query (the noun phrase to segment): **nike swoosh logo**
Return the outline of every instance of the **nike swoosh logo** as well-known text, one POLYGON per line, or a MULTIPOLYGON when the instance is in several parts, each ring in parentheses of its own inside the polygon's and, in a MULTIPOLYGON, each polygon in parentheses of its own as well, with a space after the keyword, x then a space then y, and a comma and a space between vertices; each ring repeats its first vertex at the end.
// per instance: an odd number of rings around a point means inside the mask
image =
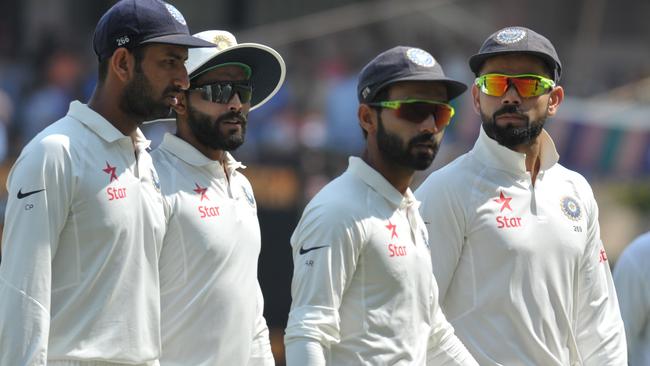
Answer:
POLYGON ((20 199, 22 199, 29 196, 34 194, 45 190, 46 189, 42 189, 28 192, 22 193, 22 187, 17 194, 17 198, 20 199))
POLYGON ((322 246, 318 246, 306 249, 304 249, 301 245, 300 251, 299 249, 299 254, 302 255, 307 253, 313 250, 324 248, 330 246, 328 245, 324 245, 322 246))

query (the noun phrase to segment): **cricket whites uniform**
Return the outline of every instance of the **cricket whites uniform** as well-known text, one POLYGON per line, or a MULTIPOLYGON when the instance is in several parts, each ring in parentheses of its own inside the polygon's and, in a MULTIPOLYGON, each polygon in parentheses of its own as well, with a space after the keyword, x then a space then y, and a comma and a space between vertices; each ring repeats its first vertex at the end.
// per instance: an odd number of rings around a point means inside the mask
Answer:
POLYGON ((584 178, 558 164, 559 156, 547 131, 541 133, 540 169, 533 186, 525 165, 525 155, 506 148, 487 136, 481 127, 480 136, 472 150, 429 176, 414 194, 422 203, 420 209, 430 237, 433 270, 440 289, 440 304, 459 337, 482 366, 513 365, 626 365, 625 335, 608 262, 600 236, 597 205, 590 187, 584 178))
POLYGON ((150 145, 138 129, 132 137, 124 135, 105 119, 82 103, 74 101, 66 116, 45 129, 26 146, 11 171, 7 185, 9 195, 2 243, 3 259, 0 268, 0 365, 14 366, 27 365, 69 366, 80 365, 157 365, 160 351, 158 259, 165 228, 163 201, 153 164, 145 149, 150 145))
POLYGON ((359 158, 351 157, 347 171, 323 188, 308 205, 291 239, 294 261, 294 270, 292 286, 292 302, 285 338, 288 366, 338 365, 477 365, 456 336, 438 306, 436 282, 431 272, 431 264, 426 231, 417 209, 418 204, 409 188, 403 196, 385 178, 359 158), (316 356, 307 354, 317 345, 316 356))
POLYGON ((266 366, 274 365, 266 322, 263 316, 263 299, 257 277, 258 258, 261 250, 261 240, 256 204, 250 183, 237 169, 245 167, 225 152, 225 172, 222 163, 208 158, 187 142, 171 134, 166 134, 159 148, 152 153, 155 164, 160 174, 163 193, 171 212, 160 260, 162 325, 162 349, 161 366, 217 366, 221 365, 266 366))
POLYGON ((650 365, 650 268, 647 264, 650 260, 650 233, 646 233, 636 239, 626 248, 618 259, 614 268, 614 279, 626 332, 629 360, 629 366, 643 366, 650 365))

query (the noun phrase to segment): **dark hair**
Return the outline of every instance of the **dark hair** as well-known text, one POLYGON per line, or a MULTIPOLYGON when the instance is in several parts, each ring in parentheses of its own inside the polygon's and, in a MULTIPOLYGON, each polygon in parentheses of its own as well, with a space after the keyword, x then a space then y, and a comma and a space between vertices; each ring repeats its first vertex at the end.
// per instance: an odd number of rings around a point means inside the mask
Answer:
MULTIPOLYGON (((390 85, 388 85, 379 90, 371 101, 368 101, 371 103, 384 101, 388 99, 390 85)), ((381 111, 382 107, 374 105, 369 107, 373 109, 378 113, 378 117, 380 118, 379 113, 381 113, 381 111)), ((367 139, 367 132, 365 129, 361 128, 362 132, 364 136, 364 139, 367 139)))
MULTIPOLYGON (((140 46, 130 50, 129 50, 133 55, 135 59, 135 70, 138 72, 142 72, 141 64, 144 58, 144 50, 146 46, 140 46)), ((106 79, 108 72, 108 66, 110 57, 103 60, 99 61, 98 70, 98 84, 102 84, 106 79)))

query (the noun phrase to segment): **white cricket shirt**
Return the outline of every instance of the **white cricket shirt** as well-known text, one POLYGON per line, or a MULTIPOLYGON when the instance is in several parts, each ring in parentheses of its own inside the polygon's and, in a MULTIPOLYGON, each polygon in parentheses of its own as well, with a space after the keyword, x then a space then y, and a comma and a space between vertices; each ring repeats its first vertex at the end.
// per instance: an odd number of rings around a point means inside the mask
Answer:
POLYGON ((76 100, 71 105, 67 115, 44 130, 25 147, 12 169, 7 183, 8 197, 2 245, 2 263, 0 267, 0 365, 104 365, 104 362, 146 365, 156 365, 160 350, 158 258, 165 229, 163 201, 155 171, 146 149, 150 145, 138 129, 132 137, 124 135, 100 115, 76 100))
POLYGON ((291 238, 294 262, 292 289, 292 302, 285 338, 288 366, 326 365, 401 365, 448 364, 477 365, 453 333, 453 329, 445 319, 438 305, 436 283, 431 271, 431 264, 426 231, 417 209, 418 203, 409 189, 403 196, 385 178, 359 158, 351 157, 347 171, 323 188, 306 207, 300 221, 291 238), (318 346, 316 354, 311 353, 304 345, 307 341, 318 346))
POLYGON ((600 237, 597 205, 590 187, 584 178, 558 164, 559 156, 549 135, 544 130, 540 136, 541 145, 540 168, 534 187, 525 166, 525 155, 502 146, 487 136, 481 127, 480 136, 472 150, 441 169, 432 173, 418 189, 415 196, 423 202, 420 209, 429 233, 434 274, 438 282, 442 308, 459 337, 482 366, 499 365, 626 365, 625 335, 609 267, 600 237))
POLYGON ((174 135, 166 134, 160 146, 151 154, 160 176, 163 193, 171 212, 160 260, 162 325, 162 355, 160 361, 162 366, 274 365, 266 322, 263 316, 263 299, 257 277, 258 259, 261 247, 261 240, 256 204, 250 183, 237 169, 245 167, 225 152, 225 164, 208 158, 188 143, 174 135))
POLYGON ((613 275, 626 333, 628 347, 629 365, 634 366, 645 366, 650 365, 650 268, 648 264, 650 260, 650 232, 635 239, 623 252, 616 262, 613 275))

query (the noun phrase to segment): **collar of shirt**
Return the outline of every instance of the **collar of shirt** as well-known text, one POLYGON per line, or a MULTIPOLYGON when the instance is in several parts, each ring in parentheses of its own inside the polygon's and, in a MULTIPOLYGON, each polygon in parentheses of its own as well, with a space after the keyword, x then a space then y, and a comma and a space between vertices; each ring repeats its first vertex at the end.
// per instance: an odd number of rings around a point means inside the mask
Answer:
POLYGON ((381 174, 371 167, 364 161, 360 158, 356 157, 350 157, 348 170, 355 175, 383 197, 394 206, 401 209, 407 208, 416 209, 419 207, 419 201, 417 201, 410 188, 407 189, 404 195, 403 195, 392 186, 381 174))
MULTIPOLYGON (((525 161, 526 155, 512 150, 502 145, 487 135, 481 126, 479 137, 476 142, 473 150, 476 158, 484 164, 493 168, 506 171, 520 175, 527 175, 525 161)), ((546 171, 559 161, 559 155, 549 134, 543 129, 539 136, 541 144, 540 161, 541 159, 540 172, 546 171)))
POLYGON ((150 145, 151 141, 147 140, 139 128, 137 128, 132 136, 126 136, 120 132, 117 128, 102 116, 84 104, 78 101, 73 101, 70 105, 68 115, 84 124, 96 134, 108 142, 112 143, 120 139, 127 138, 131 138, 136 151, 142 150, 148 148, 150 145))
MULTIPOLYGON (((171 153, 180 159, 193 166, 202 166, 217 165, 221 167, 221 162, 210 159, 190 144, 182 139, 170 133, 166 133, 160 145, 161 148, 171 153)), ((247 167, 237 160, 228 152, 224 152, 224 161, 226 169, 229 175, 234 171, 239 168, 243 169, 247 167)))

